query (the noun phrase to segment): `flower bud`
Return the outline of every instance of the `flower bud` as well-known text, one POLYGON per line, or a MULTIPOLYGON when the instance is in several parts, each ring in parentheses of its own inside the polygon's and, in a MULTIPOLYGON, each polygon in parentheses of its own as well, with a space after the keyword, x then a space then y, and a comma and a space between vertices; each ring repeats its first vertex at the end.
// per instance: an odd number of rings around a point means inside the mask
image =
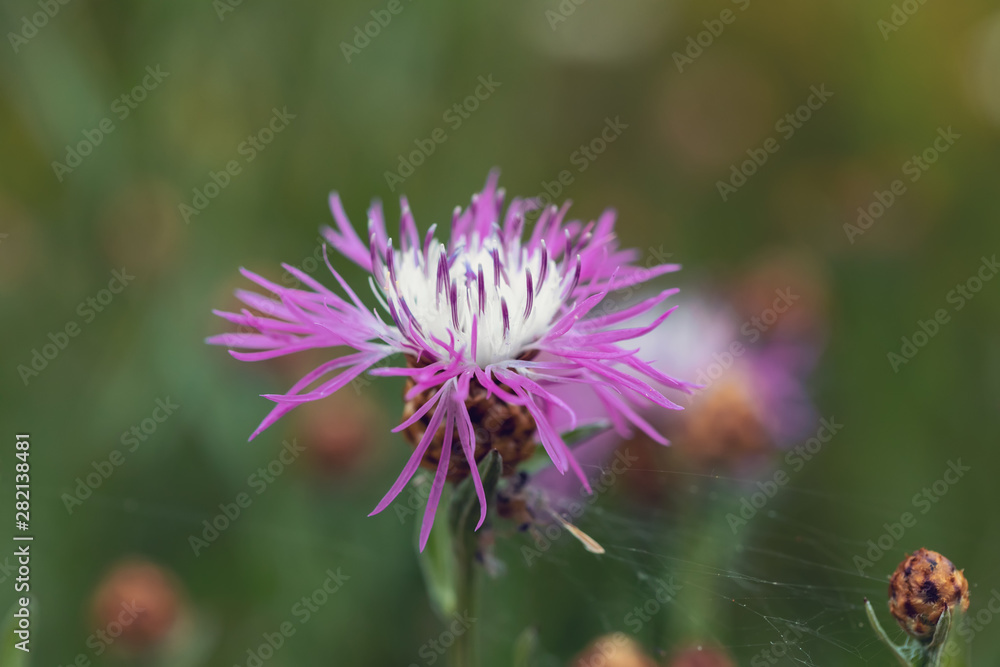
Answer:
POLYGON ((618 632, 599 637, 584 649, 570 664, 574 667, 656 667, 656 662, 643 652, 639 644, 623 633, 618 632))
POLYGON ((373 434, 377 432, 377 425, 386 419, 379 407, 367 394, 357 394, 350 391, 337 393, 324 401, 310 403, 300 408, 298 421, 299 431, 311 463, 310 472, 321 478, 337 477, 348 480, 378 452, 373 434))
POLYGON ((900 626, 911 636, 923 641, 931 640, 944 610, 958 606, 962 612, 968 611, 969 603, 968 584, 962 571, 956 569, 952 562, 937 552, 921 548, 905 559, 897 568, 891 578, 889 588, 889 607, 900 626))
POLYGON ((91 606, 95 625, 122 644, 121 648, 139 651, 150 649, 161 643, 176 625, 182 610, 179 591, 173 577, 158 566, 145 561, 135 560, 118 563, 99 585, 94 595, 91 606))
POLYGON ((695 468, 701 470, 715 470, 721 468, 728 470, 740 469, 749 463, 760 460, 771 449, 773 442, 762 421, 762 407, 754 396, 752 385, 742 373, 734 372, 697 395, 690 406, 681 416, 681 427, 674 439, 678 449, 695 468))

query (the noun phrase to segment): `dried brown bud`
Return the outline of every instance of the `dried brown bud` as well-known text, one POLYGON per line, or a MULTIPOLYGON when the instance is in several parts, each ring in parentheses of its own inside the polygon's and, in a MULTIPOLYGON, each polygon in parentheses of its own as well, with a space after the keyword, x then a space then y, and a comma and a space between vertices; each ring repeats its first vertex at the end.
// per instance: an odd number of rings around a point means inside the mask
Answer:
POLYGON ((100 584, 95 592, 92 604, 93 619, 97 627, 129 649, 144 650, 161 642, 172 630, 180 614, 181 605, 178 587, 173 577, 158 566, 145 561, 135 560, 117 564, 100 584))
MULTIPOLYGON (((526 408, 508 403, 487 391, 476 379, 470 382, 469 396, 465 403, 473 426, 476 446, 475 458, 478 463, 491 449, 496 449, 502 457, 504 475, 512 474, 518 464, 530 458, 535 450, 534 436, 537 428, 534 420, 526 408)), ((470 468, 462 449, 459 435, 454 433, 448 469, 448 481, 459 482, 470 474, 470 468)), ((423 467, 436 470, 441 457, 445 428, 442 423, 421 462, 423 467)), ((433 412, 440 406, 436 406, 403 432, 411 446, 417 447, 429 425, 433 412)), ((403 420, 408 419, 433 397, 437 389, 429 389, 407 401, 404 407, 403 420)), ((408 393, 415 383, 408 379, 404 393, 408 393)))
POLYGON ((735 667, 735 663, 724 650, 710 646, 700 645, 694 645, 675 653, 668 664, 668 667, 735 667))
POLYGON ((602 636, 595 640, 582 651, 570 664, 574 667, 657 667, 656 662, 643 652, 639 644, 621 632, 602 636))
POLYGON ((939 620, 946 609, 958 606, 963 612, 968 610, 969 604, 968 584, 962 571, 956 569, 952 562, 937 552, 921 548, 902 562, 891 577, 889 589, 889 603, 890 611, 904 631, 919 640, 928 640, 932 638, 939 620))

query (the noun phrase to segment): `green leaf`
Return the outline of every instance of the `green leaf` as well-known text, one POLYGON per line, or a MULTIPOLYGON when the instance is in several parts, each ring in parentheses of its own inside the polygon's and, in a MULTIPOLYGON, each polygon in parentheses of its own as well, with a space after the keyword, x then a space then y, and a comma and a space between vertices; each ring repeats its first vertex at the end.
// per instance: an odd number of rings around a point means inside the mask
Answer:
POLYGON ((562 439, 569 447, 580 443, 598 434, 611 428, 611 424, 606 421, 601 421, 581 426, 576 429, 561 434, 562 439))
POLYGON ((969 662, 966 650, 968 646, 967 642, 958 640, 955 629, 959 627, 962 621, 963 615, 960 607, 951 607, 944 612, 940 618, 932 640, 927 647, 926 664, 932 667, 959 667, 969 662))
POLYGON ((15 644, 20 640, 14 632, 17 627, 17 620, 14 616, 14 612, 17 607, 16 603, 8 613, 5 618, 2 627, 3 634, 0 638, 0 666, 5 667, 26 667, 29 663, 29 653, 16 648, 15 644))
MULTIPOLYGON (((571 447, 581 443, 611 428, 611 424, 606 421, 601 421, 586 425, 573 430, 563 432, 561 436, 566 445, 571 447)), ((530 474, 534 474, 552 465, 552 461, 542 447, 538 448, 534 455, 528 460, 520 465, 518 469, 530 474)))

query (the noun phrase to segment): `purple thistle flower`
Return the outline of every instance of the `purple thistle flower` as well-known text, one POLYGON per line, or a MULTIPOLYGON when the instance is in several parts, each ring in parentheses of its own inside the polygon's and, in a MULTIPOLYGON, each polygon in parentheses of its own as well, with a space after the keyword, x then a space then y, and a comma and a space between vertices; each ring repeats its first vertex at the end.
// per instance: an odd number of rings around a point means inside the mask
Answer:
POLYGON ((340 286, 342 296, 291 265, 281 265, 309 289, 285 288, 242 268, 243 275, 275 295, 279 301, 240 290, 237 298, 264 316, 245 309, 240 313, 215 312, 228 321, 256 332, 215 335, 207 342, 251 351, 230 351, 238 360, 259 361, 313 348, 347 347, 354 351, 319 365, 282 394, 264 395, 277 404, 251 435, 251 439, 300 404, 325 398, 365 374, 407 378, 405 420, 392 431, 405 433, 415 450, 394 484, 371 514, 381 512, 396 498, 422 463, 436 470, 421 529, 420 548, 426 544, 445 481, 471 475, 478 495, 483 525, 488 505, 475 463, 494 447, 502 453, 506 473, 531 454, 535 434, 560 474, 572 470, 589 490, 586 476, 556 427, 590 420, 552 390, 566 384, 588 390, 620 431, 635 426, 660 443, 667 443, 638 413, 648 405, 680 410, 655 387, 689 391, 690 385, 663 374, 622 344, 651 332, 674 310, 667 310, 639 328, 613 327, 655 309, 677 290, 665 290, 624 310, 600 306, 610 291, 636 285, 679 268, 676 264, 645 268, 636 266, 637 252, 618 249, 612 209, 593 222, 563 221, 570 204, 542 209, 528 239, 522 239, 527 214, 540 208, 536 201, 514 198, 503 212, 504 192, 497 189, 498 173, 493 172, 465 210, 456 207, 447 244, 437 240, 433 225, 421 241, 406 199, 402 197, 398 247, 388 235, 379 201, 370 207, 367 244, 354 231, 335 192, 329 202, 338 229, 323 228, 323 236, 337 251, 370 273, 369 283, 380 308, 369 309, 326 258, 326 264, 340 286), (391 366, 385 360, 401 353, 403 363, 391 366))

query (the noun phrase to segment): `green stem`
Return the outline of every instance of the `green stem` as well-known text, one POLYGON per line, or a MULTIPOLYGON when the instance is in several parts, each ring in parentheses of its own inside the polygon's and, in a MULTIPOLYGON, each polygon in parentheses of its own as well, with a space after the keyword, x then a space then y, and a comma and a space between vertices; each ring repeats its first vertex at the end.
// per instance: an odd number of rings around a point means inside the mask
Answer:
POLYGON ((476 667, 480 664, 478 649, 478 612, 477 607, 478 599, 479 573, 476 559, 475 540, 474 536, 458 535, 454 541, 455 549, 455 582, 457 613, 463 618, 468 620, 468 626, 463 633, 457 635, 450 652, 450 666, 455 667, 476 667))
POLYGON ((903 650, 892 641, 879 622, 872 606, 869 600, 865 597, 864 602, 866 614, 871 626, 876 633, 878 637, 890 650, 898 662, 903 667, 913 667, 911 660, 904 654, 903 650))
MULTIPOLYGON (((478 646, 478 590, 480 575, 478 562, 479 542, 476 535, 479 501, 471 478, 467 478, 457 488, 450 504, 447 534, 451 541, 449 574, 453 583, 455 607, 452 611, 457 615, 463 629, 456 637, 450 649, 449 663, 454 667, 476 667, 480 664, 478 646)), ((479 471, 482 482, 482 491, 488 499, 493 498, 502 470, 502 460, 497 450, 491 450, 480 463, 479 471)))

